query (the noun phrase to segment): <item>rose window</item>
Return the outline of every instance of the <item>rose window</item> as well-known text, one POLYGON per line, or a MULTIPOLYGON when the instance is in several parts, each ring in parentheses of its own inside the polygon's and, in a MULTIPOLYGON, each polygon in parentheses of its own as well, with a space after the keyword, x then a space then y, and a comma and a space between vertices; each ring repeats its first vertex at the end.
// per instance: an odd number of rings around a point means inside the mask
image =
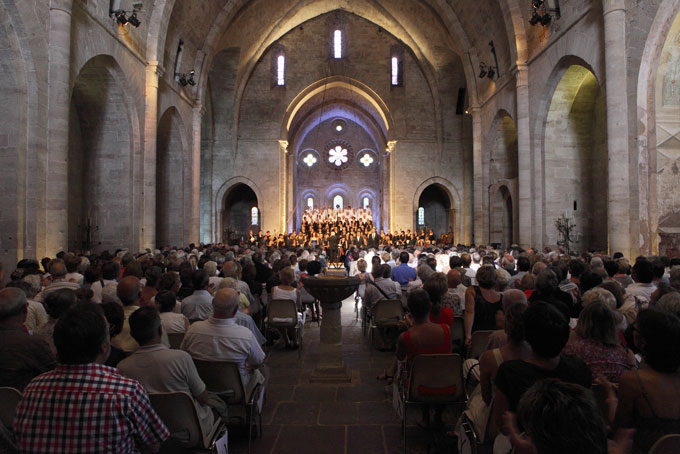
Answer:
POLYGON ((312 167, 317 161, 316 157, 311 153, 309 153, 303 160, 303 161, 308 167, 312 167))
POLYGON ((339 167, 343 164, 348 162, 348 150, 339 145, 338 145, 333 148, 329 150, 329 162, 339 167))
POLYGON ((364 156, 360 159, 360 163, 365 167, 369 167, 374 161, 374 160, 370 154, 367 153, 363 155, 364 156))

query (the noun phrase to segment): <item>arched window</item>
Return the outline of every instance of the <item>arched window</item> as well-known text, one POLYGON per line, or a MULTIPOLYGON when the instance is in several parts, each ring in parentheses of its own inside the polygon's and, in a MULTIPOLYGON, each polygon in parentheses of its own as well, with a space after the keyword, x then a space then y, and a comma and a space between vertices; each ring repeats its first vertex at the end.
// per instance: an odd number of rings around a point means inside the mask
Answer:
POLYGON ((400 84, 399 77, 399 61, 398 57, 394 56, 391 59, 391 83, 393 86, 397 86, 400 84))
POLYGON ((425 220, 424 213, 424 209, 423 207, 419 207, 417 212, 418 214, 418 225, 420 226, 424 226, 425 220))
POLYGON ((340 195, 336 195, 333 199, 333 208, 335 208, 339 207, 340 209, 344 209, 344 204, 343 197, 340 195))
POLYGON ((370 199, 368 197, 364 197, 363 200, 363 209, 370 207, 370 199))
POLYGON ((338 59, 342 58, 342 31, 340 30, 336 30, 334 31, 333 40, 333 49, 334 59, 338 59))
POLYGON ((307 206, 309 209, 313 209, 314 207, 314 202, 312 197, 308 197, 307 200, 307 206))
POLYGON ((259 223, 259 211, 257 207, 253 207, 251 210, 251 225, 258 225, 259 223))
POLYGON ((285 86, 285 56, 281 53, 277 58, 276 68, 277 86, 285 86))

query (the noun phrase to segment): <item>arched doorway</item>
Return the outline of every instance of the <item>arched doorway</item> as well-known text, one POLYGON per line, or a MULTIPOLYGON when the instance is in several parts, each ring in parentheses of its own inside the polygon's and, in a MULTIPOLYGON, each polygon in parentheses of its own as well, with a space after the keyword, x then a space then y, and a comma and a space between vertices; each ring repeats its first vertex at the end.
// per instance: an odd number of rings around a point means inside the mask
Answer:
POLYGON ((501 185, 495 192, 492 199, 490 218, 490 243, 499 245, 505 249, 514 242, 513 211, 513 203, 511 193, 507 186, 501 185))
POLYGON ((191 218, 190 207, 191 203, 190 196, 191 175, 188 169, 189 165, 182 121, 175 107, 171 107, 161 117, 157 131, 156 186, 156 243, 159 247, 166 246, 179 246, 189 243, 190 225, 185 221, 191 218))
POLYGON ((122 246, 130 246, 133 237, 132 182, 131 174, 132 158, 132 140, 131 111, 126 101, 125 88, 118 83, 126 78, 112 56, 100 55, 89 60, 83 67, 75 81, 70 104, 68 172, 68 229, 69 249, 113 250, 122 246))
POLYGON ((553 94, 545 125, 544 162, 544 180, 545 196, 544 200, 545 244, 556 245, 559 240, 555 222, 558 217, 565 215, 573 218, 576 225, 574 234, 579 241, 575 248, 579 250, 597 249, 608 250, 607 207, 608 171, 605 100, 596 77, 589 69, 580 65, 571 65, 564 72, 553 94))
POLYGON ((450 214, 452 203, 445 189, 437 184, 431 184, 424 189, 419 198, 416 213, 415 225, 417 230, 425 229, 426 231, 431 229, 438 238, 443 234, 453 231, 451 224, 450 214))
POLYGON ((242 183, 238 183, 229 190, 224 198, 222 226, 222 239, 226 242, 235 242, 243 240, 247 240, 247 236, 249 231, 259 232, 261 224, 261 214, 259 209, 257 196, 253 190, 247 185, 242 183))

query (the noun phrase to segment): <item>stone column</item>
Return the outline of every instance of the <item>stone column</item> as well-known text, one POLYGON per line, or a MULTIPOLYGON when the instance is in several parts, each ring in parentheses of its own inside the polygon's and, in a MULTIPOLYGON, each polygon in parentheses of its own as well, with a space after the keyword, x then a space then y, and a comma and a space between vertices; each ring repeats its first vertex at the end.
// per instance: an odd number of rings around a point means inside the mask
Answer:
POLYGON ((70 65, 72 0, 50 0, 49 36, 47 141, 46 184, 45 190, 46 198, 46 211, 44 231, 45 237, 45 254, 52 255, 68 247, 68 161, 70 65))
POLYGON ((518 65, 516 75, 516 98, 517 111, 516 115, 518 139, 518 179, 519 233, 519 244, 525 249, 534 243, 532 233, 533 229, 532 214, 532 203, 531 188, 532 180, 536 177, 531 170, 531 150, 529 104, 528 69, 527 65, 518 65))
POLYGON ((476 107, 470 107, 469 112, 473 118, 473 214, 473 242, 476 244, 484 243, 487 238, 484 231, 484 220, 483 199, 487 193, 484 187, 484 182, 482 156, 482 141, 481 108, 476 107))
POLYGON ((628 100, 627 78, 626 25, 625 0, 603 0, 605 55, 605 85, 607 120, 608 164, 608 204, 607 211, 610 253, 621 252, 626 256, 630 257, 631 246, 630 225, 630 194, 628 100))
POLYGON ((288 179, 287 170, 288 141, 284 140, 278 140, 280 149, 279 158, 279 209, 280 215, 279 232, 284 232, 286 228, 286 218, 287 210, 286 203, 287 177, 288 179))
POLYGON ((202 117, 205 113, 207 109, 198 100, 193 108, 193 119, 192 132, 193 134, 191 168, 192 172, 191 185, 191 203, 190 230, 189 241, 198 244, 200 241, 200 185, 201 165, 200 161, 201 149, 201 135, 202 117))
POLYGON ((159 78, 163 74, 157 61, 148 61, 146 68, 145 97, 144 126, 143 171, 143 209, 141 227, 141 248, 148 248, 155 249, 156 243, 156 155, 158 112, 158 96, 159 78))
POLYGON ((386 151, 388 155, 386 159, 389 161, 387 180, 389 189, 387 204, 383 205, 388 208, 382 220, 382 224, 385 230, 393 231, 395 227, 394 225, 395 201, 396 193, 395 195, 394 174, 394 164, 397 141, 395 140, 391 140, 387 142, 386 151))

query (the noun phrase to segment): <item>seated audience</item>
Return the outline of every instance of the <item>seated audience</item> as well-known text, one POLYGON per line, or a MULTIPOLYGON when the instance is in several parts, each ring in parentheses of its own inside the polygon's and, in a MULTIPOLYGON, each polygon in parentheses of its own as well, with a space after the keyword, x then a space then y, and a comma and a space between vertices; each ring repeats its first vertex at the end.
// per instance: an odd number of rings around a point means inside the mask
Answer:
POLYGON ((652 263, 645 259, 640 259, 634 264, 632 271, 632 278, 635 282, 626 287, 626 292, 638 298, 642 303, 643 308, 647 307, 651 298, 652 293, 656 290, 656 286, 652 282, 654 275, 654 268, 652 263))
POLYGON ((447 279, 447 291, 442 300, 442 307, 448 307, 452 309, 455 317, 463 318, 464 309, 464 302, 466 287, 462 285, 462 277, 460 269, 450 269, 446 275, 447 279))
MULTIPOLYGON (((301 302, 300 291, 291 285, 295 282, 295 274, 294 269, 288 266, 282 268, 278 273, 280 281, 279 285, 273 287, 271 294, 273 300, 281 299, 294 301, 298 311, 301 311, 301 302)), ((281 343, 284 347, 295 349, 299 348, 297 337, 295 333, 296 328, 292 327, 281 330, 282 337, 281 343)), ((298 312, 298 322, 302 322, 302 314, 298 312)))
POLYGON ((46 297, 44 303, 49 319, 47 323, 35 329, 34 336, 42 339, 48 344, 55 358, 57 353, 53 340, 53 334, 54 328, 58 320, 63 314, 76 305, 77 299, 74 291, 69 289, 63 288, 50 293, 46 297))
POLYGON ((22 390, 32 378, 55 367, 56 361, 47 344, 44 340, 28 334, 23 326, 27 315, 28 305, 24 292, 16 288, 5 288, 0 291, 0 386, 12 387, 22 390))
POLYGON ((53 291, 63 288, 67 288, 75 291, 80 288, 79 284, 74 282, 70 282, 65 278, 68 272, 63 260, 59 259, 54 259, 49 263, 50 282, 35 299, 43 301, 46 295, 53 291))
POLYGON ((134 312, 130 317, 129 321, 132 336, 140 346, 136 351, 118 364, 118 369, 125 376, 139 381, 148 393, 178 392, 186 392, 194 398, 198 415, 200 420, 204 435, 209 434, 214 422, 214 415, 209 405, 210 399, 204 383, 199 376, 191 357, 186 351, 169 349, 161 343, 163 329, 159 314, 154 307, 142 307, 134 312))
POLYGON ((495 290, 497 278, 494 267, 486 265, 479 268, 474 276, 478 284, 471 286, 467 289, 465 299, 465 312, 464 316, 465 334, 465 346, 469 348, 471 344, 471 337, 473 332, 480 330, 493 330, 497 329, 496 322, 496 312, 502 311, 502 294, 495 290))
POLYGON ((188 329, 190 324, 188 318, 182 314, 174 312, 174 309, 176 305, 176 296, 174 292, 165 290, 155 294, 155 303, 160 313, 160 318, 164 331, 169 334, 174 333, 185 333, 188 329))
POLYGON ((680 320, 676 316, 653 309, 648 309, 640 312, 636 320, 634 333, 635 341, 642 354, 646 367, 626 372, 622 375, 618 392, 618 403, 614 423, 615 428, 634 428, 633 453, 638 454, 647 453, 652 445, 662 436, 672 433, 680 433, 680 400, 677 395, 680 388, 680 376, 677 371, 680 366, 680 320))
POLYGON ((390 265, 373 265, 371 273, 373 280, 367 280, 367 284, 364 296, 365 296, 364 307, 370 310, 379 300, 386 299, 400 299, 401 295, 401 291, 397 292, 396 289, 391 280, 383 277, 383 267, 390 265))
POLYGON ((587 388, 591 387, 592 377, 589 367, 581 360, 572 356, 560 355, 567 342, 570 330, 568 320, 554 305, 539 301, 531 303, 523 315, 525 338, 533 350, 531 356, 525 360, 504 361, 498 370, 494 384, 494 404, 493 408, 494 420, 498 426, 502 427, 502 416, 505 411, 516 411, 519 400, 526 390, 538 381, 547 378, 555 378, 568 382, 579 384, 587 388))
POLYGON ((22 453, 89 453, 108 452, 113 453, 158 452, 161 442, 168 438, 169 432, 151 406, 147 394, 137 381, 122 377, 115 369, 103 365, 109 353, 109 335, 106 321, 100 308, 93 304, 86 304, 70 310, 60 318, 54 330, 54 341, 58 352, 59 364, 56 369, 36 377, 26 388, 16 410, 14 425, 17 445, 22 453))
POLYGON ((101 279, 94 281, 90 287, 93 292, 93 296, 92 301, 96 303, 102 303, 102 291, 105 286, 110 285, 117 286, 117 280, 120 274, 120 269, 118 263, 111 261, 106 261, 102 264, 101 271, 101 279))
POLYGON ((140 300, 140 305, 143 306, 151 305, 154 297, 158 291, 156 287, 158 280, 162 276, 162 271, 160 267, 156 266, 149 266, 144 273, 144 276, 146 280, 142 288, 142 292, 140 300))
MULTIPOLYGON (((578 323, 575 330, 579 338, 573 342, 568 343, 563 352, 563 354, 576 356, 585 362, 590 369, 593 377, 604 376, 612 382, 618 383, 621 375, 625 371, 635 367, 635 359, 632 352, 621 345, 617 329, 617 322, 613 310, 605 303, 601 301, 594 301, 586 304, 578 319, 578 323)), ((591 290, 584 295, 584 299, 592 290, 591 290)))
POLYGON ((48 322, 48 317, 44 305, 40 302, 34 300, 40 288, 40 277, 36 275, 30 275, 22 280, 13 281, 7 284, 6 288, 17 288, 23 291, 27 298, 28 307, 26 320, 24 323, 25 328, 30 332, 34 331, 36 327, 43 325, 48 322), (37 290, 26 278, 35 278, 30 280, 36 283, 37 281, 37 290))
POLYGON ((237 324, 234 318, 239 306, 239 294, 233 289, 221 289, 216 292, 213 302, 213 315, 206 320, 197 322, 191 325, 182 342, 181 348, 189 353, 195 360, 214 361, 228 361, 238 363, 244 386, 250 390, 255 383, 265 384, 265 375, 260 371, 264 366, 265 354, 254 336, 250 330, 237 324))
POLYGON ((208 290, 209 282, 209 275, 203 270, 196 270, 191 277, 193 288, 193 293, 182 300, 181 309, 182 314, 188 318, 191 323, 198 321, 207 319, 212 314, 212 303, 213 297, 208 290))
POLYGON ((453 329, 453 324, 454 314, 452 309, 442 307, 441 301, 448 288, 446 276, 442 273, 433 273, 430 277, 423 285, 423 289, 427 292, 431 302, 430 321, 437 324, 446 324, 451 332, 453 329))
MULTIPOLYGON (((235 315, 236 324, 248 328, 253 334, 260 345, 264 345, 266 343, 266 339, 260 331, 251 315, 241 309, 245 297, 241 292, 239 295, 239 304, 240 310, 235 315)), ((217 290, 225 288, 230 288, 235 289, 238 293, 238 285, 236 280, 232 278, 223 278, 216 289, 217 290)))
MULTIPOLYGON (((109 334, 111 339, 115 338, 122 331, 125 320, 125 317, 122 305, 117 302, 104 302, 100 306, 108 323, 109 329, 109 334)), ((126 353, 117 347, 111 346, 109 356, 105 363, 105 365, 112 367, 116 367, 119 362, 127 356, 126 353)))

